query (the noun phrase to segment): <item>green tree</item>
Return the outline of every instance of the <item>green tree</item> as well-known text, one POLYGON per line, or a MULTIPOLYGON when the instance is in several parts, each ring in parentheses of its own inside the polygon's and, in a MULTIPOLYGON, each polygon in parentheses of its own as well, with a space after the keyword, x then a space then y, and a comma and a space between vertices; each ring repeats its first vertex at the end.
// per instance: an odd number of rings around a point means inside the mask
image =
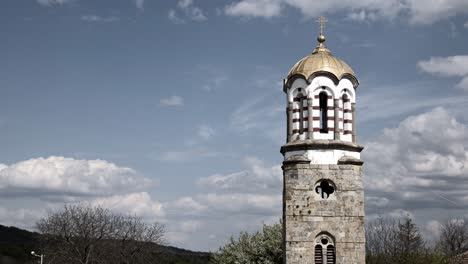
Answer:
POLYGON ((283 260, 282 239, 282 223, 278 223, 271 226, 263 225, 262 230, 252 234, 245 232, 241 232, 238 238, 231 237, 229 243, 219 249, 213 256, 212 263, 217 264, 282 264, 283 260))

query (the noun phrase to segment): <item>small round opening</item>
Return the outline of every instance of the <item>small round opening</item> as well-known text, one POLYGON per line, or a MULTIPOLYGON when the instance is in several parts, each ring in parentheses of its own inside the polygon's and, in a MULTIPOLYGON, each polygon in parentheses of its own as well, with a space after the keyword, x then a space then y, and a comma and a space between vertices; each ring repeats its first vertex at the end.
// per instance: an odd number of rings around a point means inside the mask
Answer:
POLYGON ((321 241, 322 244, 324 245, 328 244, 328 239, 324 238, 322 238, 321 241))

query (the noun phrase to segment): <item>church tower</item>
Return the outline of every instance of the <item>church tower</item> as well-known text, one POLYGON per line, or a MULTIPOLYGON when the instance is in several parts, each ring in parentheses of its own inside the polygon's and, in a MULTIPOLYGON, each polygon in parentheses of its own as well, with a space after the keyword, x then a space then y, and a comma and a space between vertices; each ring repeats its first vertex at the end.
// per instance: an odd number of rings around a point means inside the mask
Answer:
POLYGON ((343 61, 332 55, 325 45, 325 38, 323 34, 324 18, 319 17, 320 33, 317 39, 318 45, 311 54, 295 64, 284 81, 284 90, 287 100, 287 143, 281 147, 281 152, 284 156, 283 167, 284 184, 283 191, 283 238, 284 264, 365 264, 364 205, 364 193, 362 179, 362 162, 359 155, 363 148, 356 143, 356 90, 359 83, 352 69, 343 61))

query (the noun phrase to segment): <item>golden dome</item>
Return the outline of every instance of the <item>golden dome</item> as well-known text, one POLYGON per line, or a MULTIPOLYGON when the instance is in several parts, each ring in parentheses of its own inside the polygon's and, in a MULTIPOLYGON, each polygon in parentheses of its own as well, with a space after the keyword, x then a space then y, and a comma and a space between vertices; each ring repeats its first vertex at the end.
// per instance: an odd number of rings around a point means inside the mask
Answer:
POLYGON ((333 78, 336 83, 343 78, 348 78, 356 89, 359 83, 354 72, 348 64, 334 56, 331 53, 322 42, 325 42, 325 38, 321 33, 318 38, 319 44, 314 50, 311 55, 305 57, 299 61, 293 66, 288 75, 286 81, 290 84, 296 77, 301 76, 307 79, 314 75, 326 75, 333 78))

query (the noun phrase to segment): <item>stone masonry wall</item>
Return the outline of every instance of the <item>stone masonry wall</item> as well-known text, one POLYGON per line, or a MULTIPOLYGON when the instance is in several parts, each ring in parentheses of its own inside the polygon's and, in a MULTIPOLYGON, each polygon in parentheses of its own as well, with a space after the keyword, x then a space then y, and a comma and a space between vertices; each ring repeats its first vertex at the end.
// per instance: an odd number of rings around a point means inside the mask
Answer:
POLYGON ((283 167, 284 176, 283 205, 283 221, 285 236, 285 264, 314 264, 314 257, 315 237, 324 232, 330 234, 334 239, 336 254, 336 264, 365 264, 364 208, 364 196, 360 165, 317 165, 301 162, 296 163, 284 162, 283 167), (315 192, 314 188, 319 179, 328 179, 335 184, 336 190, 328 199, 324 200, 315 192))

